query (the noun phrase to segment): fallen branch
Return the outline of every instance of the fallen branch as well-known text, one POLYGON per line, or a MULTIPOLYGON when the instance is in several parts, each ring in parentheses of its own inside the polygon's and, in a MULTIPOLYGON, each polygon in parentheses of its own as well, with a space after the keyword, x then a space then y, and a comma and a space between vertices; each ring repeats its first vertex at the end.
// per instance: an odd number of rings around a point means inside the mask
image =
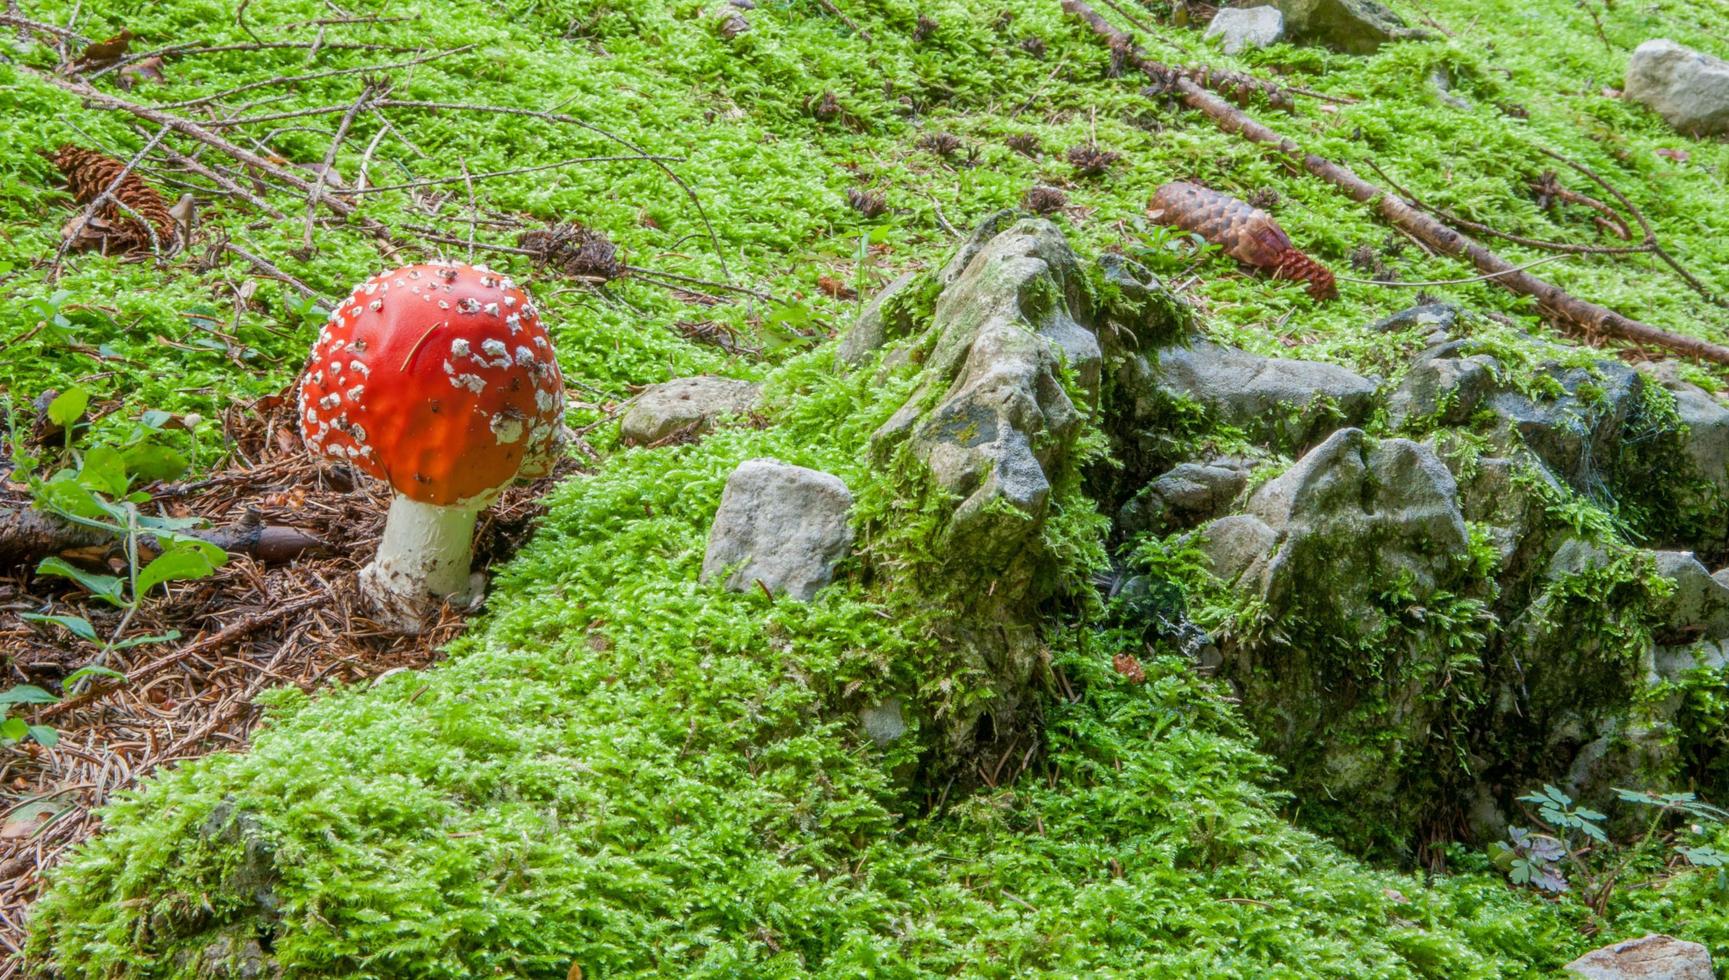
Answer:
MULTIPOLYGON (((1729 365, 1729 347, 1660 329, 1572 295, 1553 284, 1524 272, 1478 243, 1377 186, 1361 179, 1346 166, 1305 151, 1294 141, 1286 139, 1186 77, 1178 76, 1173 85, 1186 104, 1208 116, 1221 130, 1273 149, 1359 203, 1373 206, 1385 220, 1445 254, 1463 257, 1514 293, 1533 297, 1559 326, 1583 337, 1601 336, 1668 349, 1682 355, 1729 365)), ((1130 40, 1082 0, 1062 0, 1063 10, 1080 19, 1150 78, 1159 79, 1166 68, 1143 59, 1130 40)))
POLYGON ((229 242, 224 242, 224 249, 249 263, 260 273, 292 286, 304 295, 312 299, 321 301, 334 307, 331 297, 318 291, 297 278, 283 271, 267 260, 251 253, 229 242))
MULTIPOLYGON (((0 508, 0 568, 17 567, 65 551, 120 543, 112 533, 96 528, 70 523, 29 507, 0 508)), ((327 547, 322 539, 294 527, 263 524, 255 515, 249 515, 238 523, 218 528, 188 530, 175 533, 213 544, 232 554, 243 554, 262 562, 290 561, 327 547)), ((141 535, 139 539, 141 551, 158 554, 161 549, 154 535, 141 535)))
POLYGON ((828 13, 838 18, 863 40, 868 44, 875 43, 870 33, 861 27, 837 7, 833 0, 817 0, 818 4, 828 13))
POLYGON ((309 255, 313 252, 313 235, 316 213, 337 154, 355 118, 378 89, 377 85, 371 81, 363 83, 361 93, 344 114, 330 142, 307 199, 307 207, 304 221, 302 251, 309 255))

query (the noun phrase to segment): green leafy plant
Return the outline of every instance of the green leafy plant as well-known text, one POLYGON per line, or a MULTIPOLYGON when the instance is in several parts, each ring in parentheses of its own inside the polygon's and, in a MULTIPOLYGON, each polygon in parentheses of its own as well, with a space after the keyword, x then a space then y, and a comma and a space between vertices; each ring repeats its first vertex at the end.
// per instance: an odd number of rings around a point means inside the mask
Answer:
MULTIPOLYGON (((1614 841, 1605 826, 1609 815, 1580 805, 1562 790, 1548 784, 1517 799, 1536 808, 1535 821, 1541 829, 1510 827, 1507 843, 1491 846, 1492 856, 1513 882, 1556 894, 1573 893, 1595 918, 1604 915, 1616 888, 1626 885, 1631 872, 1645 870, 1644 881, 1663 873, 1676 861, 1692 867, 1729 868, 1729 854, 1703 841, 1704 834, 1729 819, 1729 812, 1701 801, 1692 793, 1662 793, 1618 788, 1614 791, 1619 802, 1652 810, 1642 832, 1623 843, 1614 841)), ((1718 871, 1719 886, 1729 885, 1729 873, 1718 871)))
POLYGON ((93 663, 101 666, 112 651, 178 638, 178 631, 126 638, 125 631, 151 590, 168 582, 206 578, 225 563, 228 555, 214 544, 181 533, 202 522, 196 518, 179 518, 146 513, 139 508, 150 497, 131 488, 133 469, 149 474, 180 471, 185 457, 147 436, 161 426, 145 419, 124 435, 119 446, 101 444, 79 454, 73 464, 44 479, 21 465, 38 508, 71 523, 105 532, 119 541, 127 564, 123 575, 87 570, 54 555, 38 563, 37 574, 69 579, 98 600, 124 611, 119 623, 105 640, 86 617, 68 614, 24 613, 25 620, 57 625, 83 640, 102 646, 93 663))

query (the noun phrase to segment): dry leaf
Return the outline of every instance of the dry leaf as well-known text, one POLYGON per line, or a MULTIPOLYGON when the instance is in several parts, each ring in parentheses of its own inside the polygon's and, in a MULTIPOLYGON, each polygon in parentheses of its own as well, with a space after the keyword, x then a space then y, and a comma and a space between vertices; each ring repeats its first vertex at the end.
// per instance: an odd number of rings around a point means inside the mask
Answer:
POLYGON ((1136 657, 1126 652, 1122 652, 1115 655, 1113 659, 1113 665, 1117 672, 1133 684, 1139 684, 1145 681, 1144 669, 1136 657))
POLYGON ((1672 148, 1659 148, 1654 152, 1660 156, 1678 163, 1686 163, 1690 159, 1690 155, 1687 150, 1672 148))
POLYGON ((832 298, 843 300, 852 300, 857 298, 857 291, 840 280, 826 275, 818 275, 817 284, 821 291, 832 298))
POLYGON ((161 56, 153 56, 122 68, 117 75, 117 82, 123 90, 129 91, 138 81, 147 80, 166 85, 166 79, 163 73, 163 60, 161 56))
POLYGON ((129 30, 123 28, 119 33, 102 41, 90 43, 68 67, 68 74, 76 74, 100 69, 112 65, 127 53, 133 36, 129 30))

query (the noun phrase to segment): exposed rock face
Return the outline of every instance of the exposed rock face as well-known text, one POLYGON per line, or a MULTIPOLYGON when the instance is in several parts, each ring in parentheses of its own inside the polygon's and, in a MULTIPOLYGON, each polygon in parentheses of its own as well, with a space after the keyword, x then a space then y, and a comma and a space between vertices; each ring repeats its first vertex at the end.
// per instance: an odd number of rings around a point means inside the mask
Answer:
POLYGON ((1117 528, 1119 533, 1131 535, 1153 531, 1160 533, 1193 526, 1221 515, 1246 486, 1250 468, 1242 460, 1223 458, 1203 463, 1184 463, 1157 477, 1126 503, 1118 513, 1117 528))
POLYGON ((687 428, 701 432, 721 416, 746 414, 753 409, 760 395, 760 387, 750 382, 711 376, 676 379, 655 385, 642 392, 621 419, 621 437, 626 444, 648 445, 670 437, 687 428))
MULTIPOLYGON (((932 595, 946 595, 957 607, 945 645, 990 689, 990 697, 952 705, 920 732, 932 736, 939 756, 955 762, 980 752, 983 745, 1021 738, 1032 720, 1030 692, 1044 657, 1033 610, 1052 591, 1054 563, 1042 536, 1055 494, 1078 479, 1072 453, 1086 416, 1095 409, 1101 378, 1102 355, 1083 269, 1056 226, 1043 219, 989 218, 936 277, 942 287, 928 328, 915 345, 923 354, 921 379, 910 399, 873 435, 873 453, 883 466, 906 466, 958 502, 939 519, 934 550, 938 566, 921 572, 932 595)), ((876 709, 863 717, 874 739, 893 728, 876 709)))
POLYGON ((1317 43, 1349 54, 1370 54, 1386 42, 1416 36, 1393 11, 1372 0, 1273 0, 1273 4, 1284 14, 1286 28, 1292 37, 1305 43, 1317 43))
POLYGON ((948 549, 967 556, 982 569, 1008 575, 1019 592, 1034 574, 1027 547, 1046 515, 1054 476, 1064 465, 1084 415, 1061 380, 1064 369, 1071 372, 1083 398, 1097 397, 1102 355, 1096 336, 1078 317, 1088 316, 1080 263, 1052 223, 1031 219, 1016 223, 980 247, 966 246, 944 273, 950 284, 937 299, 931 345, 918 391, 872 438, 882 456, 904 442, 927 467, 939 487, 962 498, 944 530, 948 549))
MULTIPOLYGON (((1277 640, 1227 643, 1224 670, 1243 692, 1245 710, 1268 746, 1291 766, 1302 792, 1374 806, 1397 797, 1396 764, 1403 753, 1420 748, 1445 704, 1437 694, 1450 670, 1448 646, 1411 640, 1410 607, 1447 602, 1466 575, 1464 555, 1469 539, 1451 474, 1429 447, 1403 439, 1372 441, 1355 428, 1340 430, 1250 497, 1245 512, 1207 525, 1200 539, 1217 575, 1252 593, 1266 608, 1266 627, 1277 640)), ((1479 626, 1463 621, 1453 626, 1463 634, 1479 626)))
POLYGON ((1716 976, 1709 951, 1701 944, 1679 940, 1665 935, 1650 935, 1637 939, 1608 945, 1584 955, 1566 965, 1565 970, 1588 980, 1711 980, 1716 976))
POLYGON ((855 367, 863 363, 887 342, 909 335, 918 325, 907 306, 902 302, 909 290, 919 279, 918 272, 908 272, 892 281, 870 300, 853 326, 841 340, 837 354, 837 364, 842 367, 855 367))
POLYGON ((1190 347, 1160 350, 1155 371, 1158 386, 1165 394, 1191 399, 1215 413, 1219 420, 1244 429, 1253 439, 1276 445, 1301 446, 1341 426, 1362 422, 1371 408, 1376 384, 1344 368, 1320 362, 1265 357, 1199 340, 1190 347))
POLYGON ((832 475, 770 459, 752 459, 741 464, 729 478, 712 526, 702 572, 704 582, 731 568, 725 587, 737 592, 765 586, 771 593, 808 601, 833 578, 835 567, 851 549, 852 531, 849 522, 852 497, 844 483, 832 475))
POLYGON ((1729 132, 1729 63, 1682 46, 1666 39, 1654 39, 1641 43, 1630 58, 1624 88, 1626 98, 1650 107, 1682 133, 1699 136, 1729 132))
POLYGON ((1207 38, 1222 37, 1224 54, 1235 55, 1246 49, 1266 47, 1283 39, 1285 34, 1285 17, 1276 6, 1260 6, 1249 8, 1224 8, 1217 12, 1204 33, 1207 38))

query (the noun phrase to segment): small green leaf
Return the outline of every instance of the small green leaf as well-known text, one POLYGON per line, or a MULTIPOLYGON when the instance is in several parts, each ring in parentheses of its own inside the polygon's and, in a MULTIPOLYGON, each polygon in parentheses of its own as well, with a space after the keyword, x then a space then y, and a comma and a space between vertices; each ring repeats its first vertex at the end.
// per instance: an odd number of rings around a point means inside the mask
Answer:
POLYGON ((125 681, 125 675, 119 671, 99 664, 91 664, 73 672, 61 681, 63 689, 69 690, 86 678, 99 677, 114 679, 125 681))
POLYGON ((97 446, 85 452, 79 469, 78 482, 93 491, 115 497, 125 494, 128 486, 127 463, 120 453, 109 446, 97 446))
POLYGON ((62 428, 68 428, 84 414, 89 404, 90 394, 88 390, 80 386, 74 385, 57 395, 50 403, 46 411, 49 421, 62 428))
POLYGON ((156 585, 169 581, 202 579, 226 562, 227 555, 221 549, 207 543, 182 539, 176 541, 138 573, 136 584, 137 595, 142 598, 156 585))
POLYGON ((58 741, 58 734, 53 727, 45 725, 29 725, 26 730, 34 740, 45 747, 54 747, 58 741))
POLYGON ((21 718, 9 717, 0 722, 0 738, 10 742, 18 742, 29 734, 29 725, 21 718))
POLYGON ((139 479, 145 481, 172 480, 184 474, 191 465, 186 457, 174 448, 151 441, 146 441, 125 451, 124 457, 127 467, 139 479))
POLYGON ((37 568, 38 574, 53 575, 72 579, 96 596, 117 606, 125 605, 122 596, 123 582, 115 576, 84 571, 57 557, 42 559, 37 568))
POLYGON ((180 631, 171 629, 167 633, 144 636, 133 637, 113 644, 113 650, 123 650, 142 645, 171 641, 180 638, 180 631))
POLYGON ((20 618, 27 621, 56 623, 83 639, 92 642, 99 641, 94 628, 86 618, 70 615, 55 615, 28 613, 23 613, 20 618))
POLYGON ((12 687, 5 691, 0 693, 0 704, 40 704, 53 703, 59 700, 57 696, 37 686, 25 684, 12 687))

